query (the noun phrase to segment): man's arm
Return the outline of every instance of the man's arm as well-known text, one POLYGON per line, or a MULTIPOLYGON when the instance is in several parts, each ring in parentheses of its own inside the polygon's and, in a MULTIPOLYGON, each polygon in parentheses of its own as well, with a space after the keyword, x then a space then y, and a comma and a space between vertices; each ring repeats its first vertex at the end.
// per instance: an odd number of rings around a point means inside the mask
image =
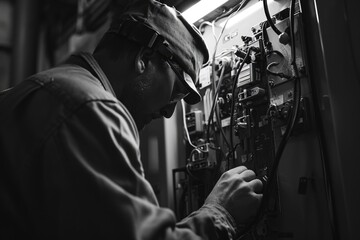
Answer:
POLYGON ((160 208, 150 185, 143 176, 141 167, 137 132, 131 118, 127 117, 127 112, 116 103, 95 101, 88 103, 76 112, 69 121, 64 122, 55 135, 47 141, 44 151, 44 159, 54 159, 44 163, 45 174, 44 179, 45 191, 43 200, 47 203, 39 216, 39 228, 43 227, 50 234, 57 231, 60 238, 67 238, 135 239, 224 239, 234 237, 235 233, 235 220, 227 213, 239 204, 235 195, 230 193, 224 194, 223 190, 237 192, 239 181, 234 179, 241 178, 241 174, 225 174, 210 195, 204 207, 192 214, 177 225, 173 212, 168 209, 160 208), (227 198, 233 198, 232 203, 227 198), (56 155, 56 159, 49 157, 56 155))

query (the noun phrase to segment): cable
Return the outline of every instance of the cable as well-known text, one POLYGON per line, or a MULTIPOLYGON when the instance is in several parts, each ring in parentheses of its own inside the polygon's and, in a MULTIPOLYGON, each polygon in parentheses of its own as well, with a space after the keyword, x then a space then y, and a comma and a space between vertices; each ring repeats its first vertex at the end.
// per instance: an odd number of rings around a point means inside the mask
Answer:
POLYGON ((221 52, 221 53, 216 56, 216 58, 220 58, 229 54, 230 53, 234 52, 234 49, 232 48, 230 49, 226 49, 221 52))
POLYGON ((198 147, 195 148, 190 152, 189 161, 186 165, 186 169, 188 173, 192 178, 196 180, 201 181, 201 179, 196 176, 192 173, 190 168, 189 167, 190 162, 192 162, 193 155, 196 153, 200 154, 203 153, 207 153, 207 151, 205 151, 198 147))
MULTIPOLYGON (((239 10, 243 8, 248 1, 249 0, 243 0, 239 5, 239 6, 236 10, 236 11, 231 10, 226 20, 224 25, 221 30, 219 37, 216 37, 215 32, 215 25, 214 23, 220 18, 216 18, 212 23, 212 30, 216 41, 212 58, 212 77, 213 75, 212 84, 212 89, 214 93, 214 102, 212 106, 212 111, 216 110, 216 115, 218 124, 220 122, 219 117, 218 109, 216 107, 215 109, 216 103, 216 97, 218 90, 216 90, 215 81, 215 64, 216 54, 217 48, 228 22, 231 18, 233 16, 237 13, 239 12, 239 10)), ((209 143, 209 129, 210 123, 212 120, 212 114, 210 114, 209 117, 208 125, 207 129, 208 129, 207 133, 208 141, 209 143)), ((229 144, 228 143, 220 123, 219 129, 222 134, 227 144, 229 144)), ((221 85, 219 81, 218 88, 219 89, 221 85)), ((209 26, 209 23, 205 23, 208 24, 209 26)))
POLYGON ((296 56, 295 37, 295 31, 294 27, 295 21, 294 23, 295 9, 295 1, 297 0, 291 0, 290 11, 290 28, 291 46, 291 65, 293 66, 294 72, 295 77, 298 77, 299 74, 298 73, 296 62, 296 56))
POLYGON ((351 52, 351 60, 353 63, 355 67, 354 68, 355 74, 358 80, 359 82, 360 80, 360 72, 356 65, 357 61, 356 60, 356 53, 357 53, 354 48, 354 44, 352 40, 351 42, 351 39, 354 38, 353 33, 351 27, 350 29, 349 14, 348 5, 346 0, 343 1, 344 6, 343 13, 344 19, 346 23, 345 31, 346 31, 350 40, 349 41, 349 48, 351 49, 350 54, 351 52))
POLYGON ((263 5, 266 18, 268 23, 273 30, 277 35, 280 35, 282 33, 274 24, 271 18, 268 7, 267 0, 263 0, 263 5))
MULTIPOLYGON (((210 113, 208 119, 207 124, 208 122, 206 133, 207 138, 207 142, 210 142, 210 127, 211 123, 213 120, 213 115, 215 107, 217 104, 217 98, 222 82, 224 78, 223 77, 225 70, 225 66, 224 66, 221 71, 220 77, 218 83, 214 96, 212 105, 210 113)), ((220 132, 221 132, 226 143, 230 150, 230 146, 229 143, 226 138, 220 123, 219 129, 220 127, 220 132)), ((219 121, 219 119, 216 120, 219 121)))
MULTIPOLYGON (((211 110, 208 119, 207 134, 206 134, 208 142, 209 142, 209 135, 211 122, 213 121, 213 116, 214 110, 217 105, 217 100, 218 94, 222 85, 223 80, 226 67, 227 64, 231 65, 231 63, 230 62, 226 62, 221 68, 221 71, 217 86, 215 91, 213 101, 211 106, 211 110)), ((218 126, 220 129, 221 133, 222 133, 224 138, 228 145, 229 146, 228 142, 226 141, 225 132, 224 134, 220 121, 220 119, 217 115, 218 126)))
POLYGON ((272 49, 272 46, 270 41, 269 40, 268 33, 267 35, 266 28, 268 27, 268 23, 269 22, 265 21, 262 26, 262 30, 261 34, 263 42, 264 49, 268 50, 272 49))
POLYGON ((290 24, 291 46, 291 65, 293 69, 294 79, 294 103, 293 108, 291 112, 290 120, 287 126, 283 137, 280 143, 275 156, 274 163, 271 173, 269 177, 268 186, 270 186, 275 178, 282 154, 289 139, 291 135, 296 122, 299 110, 300 103, 301 97, 301 90, 299 74, 296 63, 296 54, 295 41, 294 22, 295 0, 292 0, 290 10, 290 24))
MULTIPOLYGON (((280 142, 276 153, 272 169, 268 178, 268 185, 264 194, 264 198, 269 198, 269 191, 277 174, 278 167, 281 159, 282 154, 295 126, 298 115, 301 98, 301 90, 299 74, 298 69, 296 63, 296 54, 295 41, 294 22, 295 0, 291 0, 290 17, 290 23, 291 45, 291 65, 293 69, 294 78, 294 93, 293 108, 291 111, 290 117, 283 137, 280 142)), ((267 201, 262 201, 265 202, 267 201)))
POLYGON ((279 72, 274 72, 269 69, 273 66, 275 66, 279 64, 278 62, 273 62, 269 64, 268 64, 266 68, 266 72, 271 75, 277 76, 281 78, 284 78, 290 80, 288 79, 292 79, 292 76, 289 76, 283 73, 279 72))
POLYGON ((298 116, 301 97, 301 88, 299 74, 298 69, 296 63, 296 56, 295 39, 294 24, 295 0, 291 0, 290 15, 290 23, 291 45, 291 64, 294 76, 293 78, 294 82, 294 98, 293 102, 294 104, 289 117, 285 132, 280 142, 277 150, 275 156, 273 165, 268 178, 267 184, 263 191, 263 199, 260 208, 256 217, 254 221, 247 226, 243 232, 241 237, 247 234, 250 229, 258 223, 262 218, 269 200, 271 187, 273 186, 275 177, 277 176, 277 172, 281 157, 294 128, 298 116))
MULTIPOLYGON (((249 56, 251 49, 252 48, 249 48, 239 68, 233 81, 232 92, 232 101, 231 105, 230 122, 230 150, 233 149, 234 149, 233 140, 233 133, 232 135, 233 130, 234 118, 233 120, 234 115, 235 105, 235 101, 236 97, 235 94, 237 82, 238 79, 242 69, 246 61, 245 61, 249 56)), ((232 151, 231 155, 233 158, 234 160, 234 155, 232 151)))
POLYGON ((197 148, 191 141, 187 127, 186 118, 185 109, 185 105, 183 100, 181 100, 182 111, 183 119, 183 123, 186 139, 191 147, 196 148, 197 148))
MULTIPOLYGON (((221 30, 220 35, 216 38, 215 34, 214 34, 216 41, 214 49, 214 52, 212 58, 212 66, 213 82, 212 87, 213 85, 213 90, 215 93, 215 83, 214 79, 215 75, 215 65, 216 53, 218 46, 219 43, 227 25, 232 16, 233 16, 239 12, 247 2, 249 0, 243 0, 239 5, 239 6, 236 10, 236 11, 231 13, 226 20, 224 25, 221 30)), ((213 23, 213 32, 214 30, 214 24, 216 20, 214 20, 213 23)))
MULTIPOLYGON (((332 182, 330 177, 328 176, 330 175, 327 163, 326 164, 324 153, 325 152, 321 151, 322 169, 322 170, 324 177, 324 186, 326 199, 327 203, 327 207, 329 212, 329 222, 332 233, 333 239, 340 239, 339 234, 338 228, 335 221, 336 217, 334 205, 332 186, 332 182)), ((322 138, 318 138, 319 143, 322 149, 323 147, 324 149, 324 144, 321 139, 322 138)), ((322 123, 317 123, 320 124, 322 123)))
POLYGON ((295 43, 294 22, 295 0, 291 0, 290 19, 290 23, 291 45, 291 65, 293 70, 294 78, 293 76, 294 82, 294 103, 293 108, 291 111, 290 117, 283 137, 279 145, 276 153, 272 170, 269 177, 268 186, 270 186, 277 172, 278 167, 282 154, 294 128, 298 115, 301 98, 301 90, 299 74, 298 69, 296 63, 296 50, 295 43))
POLYGON ((285 32, 281 32, 274 24, 270 15, 268 7, 267 0, 263 0, 263 5, 265 14, 267 21, 267 22, 273 30, 279 37, 279 42, 285 45, 289 43, 290 42, 290 38, 288 34, 285 32))
POLYGON ((198 28, 201 33, 202 31, 202 29, 204 25, 207 25, 212 26, 212 23, 208 21, 205 21, 201 23, 198 28))
MULTIPOLYGON (((243 0, 239 5, 239 6, 236 10, 236 11, 229 13, 229 15, 225 22, 224 26, 223 26, 220 34, 216 43, 214 54, 213 56, 215 56, 215 53, 217 49, 217 46, 226 27, 230 19, 240 11, 245 5, 249 0, 243 0)), ((214 22, 215 22, 219 19, 218 18, 213 21, 214 22)))
MULTIPOLYGON (((243 1, 242 1, 236 11, 231 13, 227 18, 224 25, 221 30, 219 37, 216 40, 214 51, 212 58, 212 74, 213 78, 212 85, 212 89, 215 95, 215 67, 216 53, 218 46, 219 43, 227 25, 232 16, 233 16, 238 13, 241 8, 242 10, 242 8, 246 2, 246 0, 245 0, 243 1)), ((216 111, 216 116, 218 116, 218 111, 216 111)), ((212 22, 215 23, 215 20, 212 22)), ((213 26, 213 30, 214 32, 214 28, 213 26)))
POLYGON ((212 27, 212 34, 216 42, 217 40, 217 38, 215 32, 215 27, 214 22, 205 21, 201 23, 198 29, 199 29, 200 32, 202 32, 202 29, 204 25, 208 25, 212 27))
POLYGON ((229 160, 230 162, 230 157, 236 150, 239 145, 240 147, 240 143, 237 143, 232 150, 230 150, 226 156, 225 160, 227 164, 227 170, 231 169, 230 168, 230 165, 229 160))
POLYGON ((234 9, 237 9, 236 11, 237 11, 239 10, 235 7, 238 6, 240 6, 240 8, 244 7, 249 1, 250 0, 244 0, 238 4, 234 7, 232 8, 228 11, 221 15, 217 17, 216 17, 215 21, 217 21, 230 15, 236 10, 234 9))

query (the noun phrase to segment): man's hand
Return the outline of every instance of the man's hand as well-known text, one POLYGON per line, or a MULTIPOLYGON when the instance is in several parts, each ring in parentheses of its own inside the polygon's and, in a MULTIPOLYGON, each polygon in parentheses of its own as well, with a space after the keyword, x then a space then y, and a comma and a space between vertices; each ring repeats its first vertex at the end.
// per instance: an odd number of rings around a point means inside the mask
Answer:
POLYGON ((261 203, 262 196, 261 192, 263 186, 260 180, 255 178, 256 176, 254 172, 243 166, 239 166, 228 171, 223 174, 218 181, 210 194, 204 202, 209 204, 214 203, 218 204, 225 208, 232 216, 238 225, 242 224, 246 224, 253 220, 261 203))

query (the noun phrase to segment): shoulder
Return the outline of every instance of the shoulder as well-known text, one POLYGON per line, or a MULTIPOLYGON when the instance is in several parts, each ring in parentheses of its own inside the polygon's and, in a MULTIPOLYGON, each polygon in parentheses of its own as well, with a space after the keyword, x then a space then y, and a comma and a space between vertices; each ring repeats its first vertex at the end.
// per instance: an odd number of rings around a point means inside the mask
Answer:
POLYGON ((115 97, 104 89, 100 81, 87 70, 79 66, 75 65, 66 64, 61 66, 50 69, 37 74, 31 77, 32 80, 36 82, 45 87, 49 91, 64 100, 73 100, 72 104, 79 103, 84 101, 99 100, 108 100, 117 101, 115 97))
POLYGON ((86 121, 100 124, 101 123, 105 124, 107 129, 113 131, 120 133, 123 137, 128 139, 135 138, 138 143, 139 139, 139 134, 135 122, 126 107, 119 101, 103 101, 92 100, 94 101, 89 101, 84 104, 75 112, 76 118, 83 118, 83 121, 86 121))
POLYGON ((105 90, 100 81, 86 69, 76 65, 67 64, 44 71, 33 76, 29 79, 41 85, 44 90, 49 92, 53 98, 57 99, 59 103, 65 107, 71 115, 77 115, 81 112, 98 115, 101 120, 109 119, 121 121, 123 127, 126 126, 130 132, 138 138, 138 132, 134 121, 131 115, 124 105, 111 93, 105 90))
POLYGON ((132 117, 124 105, 120 102, 92 100, 84 103, 79 108, 72 112, 71 116, 68 116, 59 127, 55 135, 55 139, 62 139, 62 143, 66 145, 70 142, 69 149, 81 149, 84 154, 88 151, 102 155, 102 160, 111 162, 113 158, 117 159, 121 159, 143 176, 143 168, 140 159, 140 152, 139 147, 140 143, 138 130, 132 117))

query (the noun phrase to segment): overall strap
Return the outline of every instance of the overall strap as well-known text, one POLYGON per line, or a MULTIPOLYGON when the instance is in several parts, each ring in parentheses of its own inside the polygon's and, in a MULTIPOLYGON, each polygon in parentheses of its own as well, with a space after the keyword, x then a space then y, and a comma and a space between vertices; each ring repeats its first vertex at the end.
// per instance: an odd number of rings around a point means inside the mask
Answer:
POLYGON ((80 53, 80 57, 84 59, 89 65, 96 74, 99 79, 101 83, 105 89, 106 90, 111 93, 116 97, 116 95, 108 79, 97 62, 90 53, 80 53))

